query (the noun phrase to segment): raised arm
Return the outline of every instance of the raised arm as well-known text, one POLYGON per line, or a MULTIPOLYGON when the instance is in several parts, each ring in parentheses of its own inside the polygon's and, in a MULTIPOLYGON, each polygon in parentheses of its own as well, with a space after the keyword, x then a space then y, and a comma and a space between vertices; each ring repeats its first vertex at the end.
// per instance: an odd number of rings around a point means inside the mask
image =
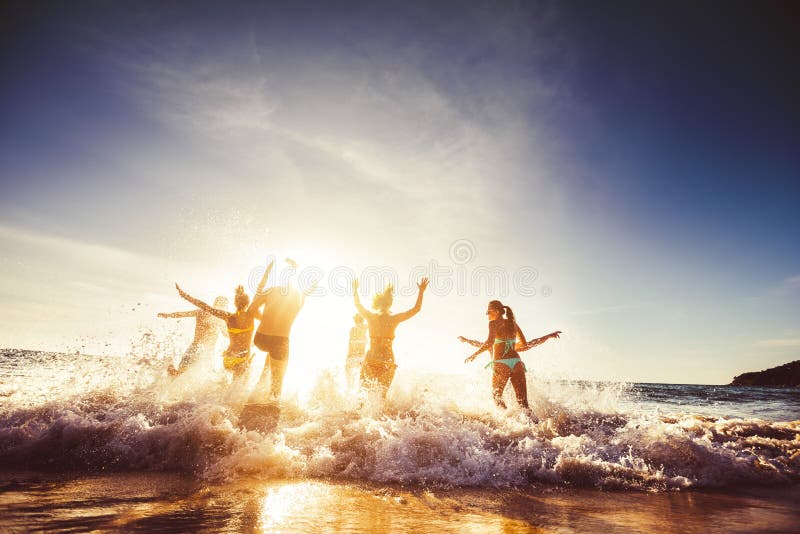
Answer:
POLYGON ((353 280, 353 286, 354 302, 357 309, 360 315, 366 319, 374 315, 366 309, 361 303, 358 293, 358 279, 353 280))
POLYGON ((462 336, 458 336, 457 340, 458 339, 462 342, 466 343, 475 347, 482 347, 485 343, 477 340, 475 340, 466 338, 462 336))
POLYGON ((177 312, 169 313, 158 313, 158 317, 163 318, 178 318, 197 317, 197 310, 192 310, 190 311, 177 312))
POLYGON ((273 268, 274 264, 274 260, 269 262, 261 279, 257 287, 256 294, 262 293, 265 286, 270 273, 273 268))
POLYGON ((202 301, 193 297, 181 289, 176 282, 176 288, 180 296, 197 307, 221 319, 226 320, 232 315, 228 312, 217 309, 202 301))
POLYGON ((551 338, 556 339, 560 338, 561 331, 557 331, 546 335, 529 341, 517 350, 521 351, 525 351, 542 344, 551 338))
POLYGON ((258 312, 258 308, 263 304, 267 293, 263 291, 269 275, 274 265, 274 259, 268 265, 257 287, 256 292, 247 310, 247 313, 252 315, 257 319, 261 320, 261 313, 258 312))
POLYGON ((425 276, 418 285, 419 290, 417 299, 415 305, 410 309, 404 312, 399 313, 394 316, 397 321, 400 322, 404 321, 412 317, 417 314, 420 310, 422 305, 423 295, 429 283, 429 279, 425 276))

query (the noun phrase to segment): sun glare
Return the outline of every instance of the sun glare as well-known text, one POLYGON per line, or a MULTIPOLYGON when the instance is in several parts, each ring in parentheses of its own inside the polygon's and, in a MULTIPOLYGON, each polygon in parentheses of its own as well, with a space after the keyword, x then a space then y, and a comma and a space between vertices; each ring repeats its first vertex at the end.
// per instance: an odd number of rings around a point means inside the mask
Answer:
MULTIPOLYGON (((323 252, 306 249, 287 249, 270 252, 270 258, 275 258, 275 265, 266 287, 290 283, 306 290, 314 280, 320 279, 318 289, 307 297, 304 305, 293 326, 291 334, 289 365, 284 379, 283 397, 296 395, 302 400, 307 398, 321 373, 327 371, 340 376, 346 355, 349 332, 355 311, 350 295, 334 294, 326 283, 326 275, 339 265, 333 257, 323 252), (295 263, 286 262, 287 257, 295 263)), ((262 266, 266 265, 266 257, 262 266)))

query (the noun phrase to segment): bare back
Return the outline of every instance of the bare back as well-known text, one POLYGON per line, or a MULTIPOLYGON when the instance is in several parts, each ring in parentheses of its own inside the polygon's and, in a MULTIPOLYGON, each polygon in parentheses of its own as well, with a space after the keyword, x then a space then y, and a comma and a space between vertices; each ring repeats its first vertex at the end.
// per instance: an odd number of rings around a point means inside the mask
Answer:
POLYGON ((230 344, 227 352, 239 353, 249 352, 253 336, 254 324, 254 315, 245 310, 230 314, 226 322, 230 339, 230 344))
POLYGON ((402 322, 403 318, 387 312, 385 313, 370 314, 365 318, 367 322, 369 331, 369 337, 372 338, 386 339, 391 340, 394 338, 397 325, 402 322))
POLYGON ((504 318, 499 318, 489 322, 489 333, 486 343, 492 346, 493 359, 497 359, 507 357, 510 353, 517 354, 512 345, 509 349, 508 344, 501 342, 497 340, 516 340, 519 332, 519 328, 515 322, 504 318))
POLYGON ((256 304, 260 305, 263 301, 262 318, 258 328, 258 333, 271 336, 289 337, 293 323, 304 303, 304 295, 294 287, 286 288, 272 287, 264 295, 257 298, 262 299, 256 304))

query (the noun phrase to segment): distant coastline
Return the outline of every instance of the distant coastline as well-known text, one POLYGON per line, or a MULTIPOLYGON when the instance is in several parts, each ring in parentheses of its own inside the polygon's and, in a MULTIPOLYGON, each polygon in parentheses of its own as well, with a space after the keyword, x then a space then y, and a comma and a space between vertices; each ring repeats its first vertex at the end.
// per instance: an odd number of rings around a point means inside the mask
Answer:
POLYGON ((780 366, 757 372, 748 372, 734 377, 730 385, 735 386, 763 386, 786 387, 800 387, 800 359, 780 366))

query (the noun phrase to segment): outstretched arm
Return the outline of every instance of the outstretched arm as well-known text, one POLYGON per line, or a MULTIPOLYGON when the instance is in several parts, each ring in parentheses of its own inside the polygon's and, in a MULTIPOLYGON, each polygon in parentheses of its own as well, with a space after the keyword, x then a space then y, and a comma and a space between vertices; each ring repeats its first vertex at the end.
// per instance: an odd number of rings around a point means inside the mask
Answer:
POLYGON ((458 339, 462 342, 467 343, 475 347, 481 347, 485 344, 484 343, 477 340, 469 339, 462 336, 458 336, 457 340, 458 339))
POLYGON ((359 297, 358 290, 358 279, 355 279, 353 282, 354 303, 359 314, 366 319, 374 315, 366 309, 362 304, 359 297))
POLYGON ((193 311, 188 311, 168 313, 158 313, 158 317, 163 318, 178 318, 197 317, 197 310, 191 310, 193 311))
POLYGON ((232 315, 228 312, 217 309, 202 301, 193 297, 181 289, 176 282, 176 289, 181 297, 203 310, 221 319, 227 320, 232 315))
POLYGON ((478 350, 464 360, 464 364, 473 361, 478 355, 487 350, 490 350, 492 346, 494 335, 493 328, 490 324, 489 333, 485 342, 481 344, 478 350))
POLYGON ((528 350, 532 348, 542 344, 551 338, 556 339, 560 338, 561 331, 557 331, 546 335, 529 341, 517 350, 522 351, 528 350))
POLYGON ((478 350, 469 356, 464 360, 464 364, 472 361, 479 355, 485 351, 489 350, 492 346, 491 335, 490 335, 486 342, 482 343, 478 350))
POLYGON ((419 290, 417 299, 415 305, 410 309, 404 312, 398 313, 395 317, 399 322, 404 321, 412 317, 417 314, 420 310, 422 305, 423 295, 429 283, 429 279, 425 276, 418 285, 419 290))

